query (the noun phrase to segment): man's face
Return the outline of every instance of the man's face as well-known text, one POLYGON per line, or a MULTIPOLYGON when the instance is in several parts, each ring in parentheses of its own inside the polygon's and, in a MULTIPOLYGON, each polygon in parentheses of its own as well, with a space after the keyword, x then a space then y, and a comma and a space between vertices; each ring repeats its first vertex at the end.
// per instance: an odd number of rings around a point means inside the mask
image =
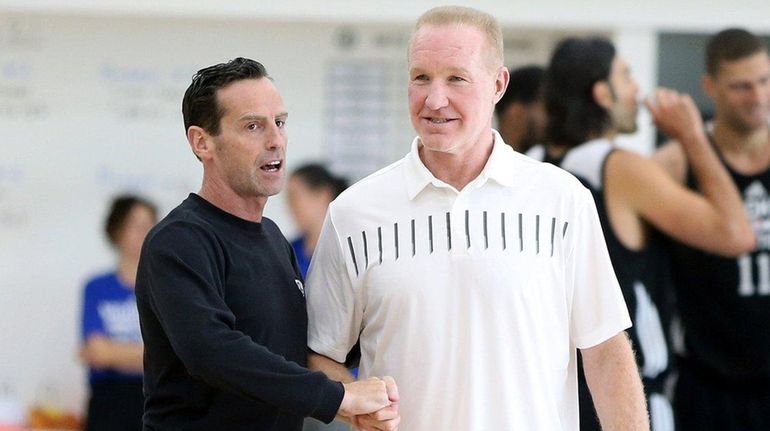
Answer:
POLYGON ((639 89, 638 85, 632 76, 630 68, 622 57, 616 55, 612 63, 609 79, 610 89, 612 93, 613 102, 609 109, 613 129, 617 132, 623 134, 634 133, 637 129, 637 120, 638 107, 637 98, 639 89))
POLYGON ((507 84, 507 69, 493 65, 490 46, 485 35, 477 28, 463 25, 441 26, 426 25, 419 29, 413 38, 409 51, 409 83, 408 92, 411 121, 425 148, 430 151, 459 154, 472 150, 474 145, 490 133, 494 105, 499 99, 507 84))
POLYGON ((210 137, 214 144, 213 170, 215 178, 244 198, 273 196, 280 191, 285 181, 285 155, 287 143, 285 124, 287 117, 281 96, 270 80, 266 78, 236 81, 217 91, 217 100, 224 113, 220 121, 220 135, 210 137))
POLYGON ((743 132, 749 132, 766 126, 770 117, 770 59, 765 51, 734 61, 723 61, 719 67, 716 76, 706 76, 706 91, 715 103, 717 117, 721 120, 725 120, 732 127, 743 132))

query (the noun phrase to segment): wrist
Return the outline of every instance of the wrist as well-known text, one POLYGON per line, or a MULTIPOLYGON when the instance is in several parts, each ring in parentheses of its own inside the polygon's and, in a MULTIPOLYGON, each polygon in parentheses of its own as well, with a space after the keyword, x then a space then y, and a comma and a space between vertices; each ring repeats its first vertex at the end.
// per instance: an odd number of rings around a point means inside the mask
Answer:
POLYGON ((694 143, 701 142, 708 143, 708 139, 705 131, 701 128, 695 129, 688 130, 678 134, 675 138, 681 143, 694 143))
POLYGON ((346 383, 342 383, 343 389, 343 396, 338 410, 337 415, 344 418, 350 418, 353 416, 350 414, 351 408, 350 410, 351 397, 350 392, 346 383))

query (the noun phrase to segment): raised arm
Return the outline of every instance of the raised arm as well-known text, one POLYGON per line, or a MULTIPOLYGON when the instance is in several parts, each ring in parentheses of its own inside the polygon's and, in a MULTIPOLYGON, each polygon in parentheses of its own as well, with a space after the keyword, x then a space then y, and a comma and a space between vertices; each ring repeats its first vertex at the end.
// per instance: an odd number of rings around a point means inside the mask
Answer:
MULTIPOLYGON (((720 255, 735 256, 750 250, 754 247, 755 242, 750 223, 735 185, 708 142, 698 112, 689 96, 666 90, 658 90, 655 103, 648 102, 648 106, 659 128, 679 141, 701 186, 701 194, 690 190, 677 181, 655 161, 627 151, 618 151, 611 155, 607 165, 608 191, 616 196, 643 219, 667 234, 685 243, 720 255)), ((675 162, 670 169, 676 170, 675 162)))

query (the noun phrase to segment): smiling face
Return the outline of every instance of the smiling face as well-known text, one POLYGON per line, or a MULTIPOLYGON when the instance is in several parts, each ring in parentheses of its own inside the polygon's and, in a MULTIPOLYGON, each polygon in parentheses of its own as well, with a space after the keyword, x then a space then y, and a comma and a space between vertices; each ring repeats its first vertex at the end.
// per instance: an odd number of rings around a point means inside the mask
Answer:
POLYGON ((285 181, 285 157, 287 142, 285 123, 288 115, 285 111, 282 99, 272 82, 268 78, 238 80, 217 91, 217 103, 224 113, 220 121, 220 131, 218 135, 208 137, 212 143, 213 151, 208 164, 211 168, 212 178, 223 183, 238 195, 245 198, 265 198, 277 194, 282 188, 285 181))
POLYGON ((447 25, 441 26, 425 25, 416 32, 412 39, 409 50, 409 82, 408 93, 411 121, 425 149, 442 153, 462 154, 471 152, 478 142, 492 142, 491 123, 495 104, 504 92, 508 77, 507 69, 494 62, 489 41, 481 30, 467 25, 447 25))
POLYGON ((733 61, 722 61, 715 76, 707 75, 704 81, 704 86, 707 93, 714 101, 716 109, 716 116, 736 130, 747 133, 766 126, 770 115, 770 59, 767 52, 762 51, 747 57, 733 61))

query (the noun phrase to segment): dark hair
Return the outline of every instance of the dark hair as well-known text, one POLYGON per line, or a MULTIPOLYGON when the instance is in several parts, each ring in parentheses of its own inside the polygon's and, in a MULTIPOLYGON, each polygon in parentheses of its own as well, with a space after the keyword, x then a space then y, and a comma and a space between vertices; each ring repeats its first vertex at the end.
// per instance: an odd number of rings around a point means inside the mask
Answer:
POLYGON ((228 62, 218 64, 199 70, 192 78, 192 82, 185 92, 182 103, 182 109, 185 131, 194 125, 202 128, 212 135, 218 135, 220 131, 220 122, 225 110, 217 103, 216 92, 233 82, 246 79, 258 79, 269 76, 264 66, 258 62, 247 58, 239 57, 228 62))
POLYGON ((720 66, 723 61, 735 61, 752 55, 762 51, 766 51, 767 47, 761 39, 753 34, 743 29, 735 28, 731 28, 719 32, 708 41, 706 49, 706 69, 709 75, 715 76, 718 72, 720 66))
POLYGON ((157 210, 154 204, 143 198, 134 195, 126 194, 115 197, 111 203, 107 218, 106 217, 104 229, 109 241, 112 245, 116 245, 119 232, 124 226, 130 212, 136 206, 143 206, 151 210, 153 216, 157 217, 157 210))
POLYGON ((510 80, 506 91, 495 106, 495 112, 499 116, 513 103, 531 104, 542 96, 542 90, 545 72, 544 68, 536 65, 530 65, 514 69, 510 69, 510 80))
POLYGON ((611 124, 610 113, 596 102, 593 95, 593 88, 596 82, 609 79, 612 62, 616 55, 616 50, 610 41, 600 38, 568 38, 558 44, 552 56, 546 77, 545 92, 545 104, 547 115, 546 140, 552 144, 575 146, 587 141, 590 135, 601 133, 611 124))
POLYGON ((344 178, 333 175, 327 168, 320 164, 312 163, 301 166, 292 172, 292 176, 299 178, 306 185, 313 190, 318 190, 324 188, 330 189, 333 200, 348 187, 348 181, 344 178))

